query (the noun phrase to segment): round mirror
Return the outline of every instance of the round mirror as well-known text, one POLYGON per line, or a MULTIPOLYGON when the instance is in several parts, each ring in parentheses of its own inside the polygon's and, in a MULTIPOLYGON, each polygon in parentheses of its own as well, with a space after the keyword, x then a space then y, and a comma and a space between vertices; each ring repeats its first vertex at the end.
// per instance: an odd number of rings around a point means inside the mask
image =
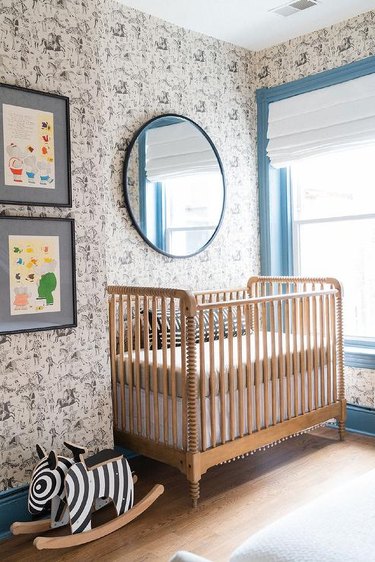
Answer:
POLYGON ((146 123, 137 133, 130 144, 126 155, 124 175, 124 192, 126 205, 134 225, 145 241, 157 251, 171 257, 189 257, 203 250, 213 239, 219 228, 223 216, 225 197, 225 185, 222 164, 217 151, 210 138, 199 126, 189 119, 181 116, 169 114, 157 117, 146 123))

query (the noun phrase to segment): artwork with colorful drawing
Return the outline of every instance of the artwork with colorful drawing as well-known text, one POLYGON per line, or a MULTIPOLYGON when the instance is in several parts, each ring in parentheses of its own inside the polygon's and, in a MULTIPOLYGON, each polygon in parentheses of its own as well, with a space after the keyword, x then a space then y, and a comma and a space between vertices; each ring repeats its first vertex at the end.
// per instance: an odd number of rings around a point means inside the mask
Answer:
POLYGON ((25 236, 9 235, 8 239, 9 249, 10 303, 10 315, 50 312, 60 312, 60 278, 59 255, 59 236, 25 236))
POLYGON ((27 204, 48 206, 71 207, 72 203, 71 184, 70 121, 69 101, 68 97, 13 85, 0 83, 0 203, 11 204, 27 204))
POLYGON ((55 189, 54 140, 54 124, 53 113, 6 104, 2 104, 4 148, 4 165, 5 185, 17 187, 30 187, 49 189, 55 189))

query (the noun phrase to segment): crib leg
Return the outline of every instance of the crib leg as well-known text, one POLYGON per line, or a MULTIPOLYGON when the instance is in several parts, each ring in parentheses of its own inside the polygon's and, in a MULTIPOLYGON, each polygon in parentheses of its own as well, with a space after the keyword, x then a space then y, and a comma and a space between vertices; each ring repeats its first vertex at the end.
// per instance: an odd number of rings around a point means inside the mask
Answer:
POLYGON ((343 441, 345 436, 345 421, 339 419, 337 420, 338 424, 338 428, 340 441, 343 441))
POLYGON ((189 494, 191 498, 192 502, 193 508, 196 508, 198 504, 198 500, 200 495, 200 486, 199 482, 189 482, 189 494))

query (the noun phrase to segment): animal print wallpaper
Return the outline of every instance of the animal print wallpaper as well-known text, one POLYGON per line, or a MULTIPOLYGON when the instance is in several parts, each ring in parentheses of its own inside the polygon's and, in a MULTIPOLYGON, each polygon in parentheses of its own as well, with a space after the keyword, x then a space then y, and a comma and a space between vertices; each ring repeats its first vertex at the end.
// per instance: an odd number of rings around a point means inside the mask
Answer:
MULTIPOLYGON (((127 283, 169 285, 191 288, 207 288, 243 284, 249 276, 259 271, 259 255, 256 166, 256 120, 255 89, 263 85, 269 86, 372 54, 374 47, 374 12, 260 53, 252 53, 208 37, 185 30, 108 0, 2 0, 0 7, 0 81, 70 96, 71 115, 73 206, 71 210, 54 208, 1 206, 0 213, 8 215, 74 217, 76 224, 78 328, 0 337, 0 490, 28 482, 35 459, 35 443, 62 451, 62 440, 67 439, 84 444, 92 451, 112 444, 111 403, 105 287, 107 283, 127 283), (131 226, 122 197, 122 167, 126 148, 136 130, 149 118, 167 112, 185 114, 207 130, 223 160, 227 190, 226 212, 221 230, 211 246, 196 257, 187 259, 169 259, 151 250, 131 226)), ((348 388, 350 401, 373 406, 375 373, 364 371, 358 376, 354 373, 348 388)))

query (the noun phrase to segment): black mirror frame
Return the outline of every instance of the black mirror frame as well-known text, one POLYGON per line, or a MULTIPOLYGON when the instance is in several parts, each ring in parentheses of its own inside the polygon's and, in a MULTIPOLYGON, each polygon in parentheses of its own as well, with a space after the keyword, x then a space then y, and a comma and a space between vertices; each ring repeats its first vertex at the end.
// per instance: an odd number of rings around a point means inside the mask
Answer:
POLYGON ((144 241, 153 249, 157 252, 167 257, 171 258, 184 259, 192 257, 204 251, 212 243, 218 232, 222 224, 226 207, 226 183, 223 165, 219 154, 212 140, 205 130, 191 119, 182 115, 171 113, 161 114, 149 120, 145 123, 136 132, 126 150, 123 171, 123 190, 125 205, 129 214, 133 226, 144 241), (128 193, 128 166, 133 147, 141 134, 149 125, 163 117, 176 118, 182 119, 189 122, 199 130, 209 143, 217 159, 222 177, 223 185, 223 201, 222 210, 219 221, 215 230, 210 239, 198 250, 191 254, 182 256, 170 254, 154 245, 145 235, 140 228, 132 210, 128 193))

